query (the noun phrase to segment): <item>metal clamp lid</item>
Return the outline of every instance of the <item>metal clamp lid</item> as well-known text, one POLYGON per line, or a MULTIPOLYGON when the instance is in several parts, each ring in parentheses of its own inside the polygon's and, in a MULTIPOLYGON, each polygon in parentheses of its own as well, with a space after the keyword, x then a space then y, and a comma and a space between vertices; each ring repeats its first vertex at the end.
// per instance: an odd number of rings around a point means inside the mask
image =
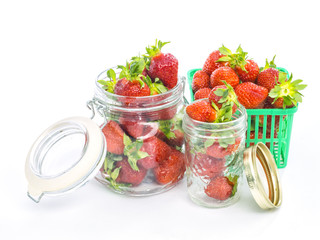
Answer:
POLYGON ((247 180, 249 187, 254 198, 258 205, 263 209, 271 209, 276 208, 280 206, 282 202, 282 193, 281 186, 279 181, 279 177, 278 170, 273 157, 270 151, 265 144, 260 142, 253 146, 247 148, 244 152, 244 167, 247 180), (269 192, 267 194, 264 188, 261 178, 262 177, 258 172, 257 163, 257 159, 259 161, 263 169, 268 184, 268 188, 269 192))

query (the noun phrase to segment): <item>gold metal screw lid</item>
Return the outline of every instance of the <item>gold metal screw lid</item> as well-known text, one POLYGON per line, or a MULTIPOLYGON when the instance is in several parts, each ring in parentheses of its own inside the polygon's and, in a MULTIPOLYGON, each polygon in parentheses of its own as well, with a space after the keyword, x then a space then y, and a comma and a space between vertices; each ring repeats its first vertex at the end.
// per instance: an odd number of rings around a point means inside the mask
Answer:
POLYGON ((246 176, 249 187, 254 198, 258 205, 263 209, 271 209, 276 208, 280 206, 282 202, 282 193, 281 186, 279 181, 279 177, 278 170, 273 157, 270 151, 266 145, 260 142, 246 149, 243 156, 244 166, 246 176), (268 187, 268 195, 266 192, 261 179, 262 177, 258 170, 257 164, 257 160, 259 161, 262 167, 267 181, 268 187))

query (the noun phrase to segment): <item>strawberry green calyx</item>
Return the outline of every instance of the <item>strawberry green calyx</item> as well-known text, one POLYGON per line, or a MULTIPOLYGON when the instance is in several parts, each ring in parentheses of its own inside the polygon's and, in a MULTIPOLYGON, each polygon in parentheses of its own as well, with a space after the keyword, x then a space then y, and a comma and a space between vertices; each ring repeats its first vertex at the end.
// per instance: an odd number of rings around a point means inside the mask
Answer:
POLYGON ((142 79, 144 77, 142 74, 142 73, 146 66, 146 62, 145 62, 144 58, 136 57, 130 63, 126 62, 126 66, 120 65, 117 66, 118 69, 121 69, 121 71, 119 75, 119 79, 125 78, 130 81, 136 80, 139 81, 141 88, 143 88, 145 83, 144 82, 142 79))
POLYGON ((237 95, 236 95, 232 86, 225 81, 222 81, 225 85, 228 88, 219 88, 215 91, 214 92, 217 96, 221 97, 218 103, 222 104, 221 108, 219 109, 217 105, 213 102, 212 101, 212 106, 214 107, 217 112, 217 117, 215 121, 215 122, 219 123, 220 122, 224 122, 231 121, 233 113, 233 110, 234 104, 238 107, 240 107, 240 103, 238 102, 237 95))
POLYGON ((155 45, 146 47, 146 50, 147 54, 143 56, 145 56, 151 58, 157 55, 162 52, 161 51, 162 47, 167 44, 171 42, 163 42, 159 40, 156 39, 155 41, 155 45))
POLYGON ((120 187, 128 187, 132 185, 130 184, 117 183, 116 180, 118 178, 121 168, 121 167, 116 168, 115 166, 115 162, 122 161, 123 159, 124 158, 120 155, 113 154, 108 152, 105 158, 103 169, 106 175, 105 179, 109 181, 111 187, 119 191, 120 187))
POLYGON ((243 71, 247 72, 247 70, 245 68, 247 56, 248 53, 243 51, 240 44, 236 51, 236 53, 232 53, 232 51, 224 46, 223 44, 222 47, 219 48, 220 53, 225 56, 222 57, 217 60, 216 62, 229 62, 231 68, 235 69, 235 67, 240 67, 243 71))
POLYGON ((282 98, 283 100, 283 109, 284 109, 288 106, 294 105, 296 106, 298 102, 302 103, 302 99, 303 95, 298 91, 305 89, 307 85, 305 84, 300 84, 304 81, 300 79, 299 79, 292 81, 293 75, 291 74, 289 79, 287 81, 285 75, 286 74, 280 75, 279 76, 279 84, 278 84, 269 92, 269 96, 274 99, 272 103, 272 104, 276 102, 278 99, 282 98))
POLYGON ((219 101, 219 103, 233 103, 240 107, 240 103, 238 101, 237 96, 234 91, 233 87, 225 81, 223 80, 222 82, 226 85, 227 89, 222 88, 218 88, 214 93, 218 96, 220 96, 222 97, 219 101))
POLYGON ((233 103, 224 103, 221 108, 217 111, 217 117, 215 121, 213 122, 218 123, 227 122, 231 121, 232 117, 233 105, 233 103))
POLYGON ((234 137, 229 137, 235 135, 235 131, 231 130, 220 133, 214 133, 209 137, 213 137, 205 141, 204 146, 206 148, 210 147, 211 146, 215 143, 219 143, 220 146, 226 149, 229 145, 233 145, 236 142, 234 137))
POLYGON ((276 68, 277 67, 275 63, 274 62, 276 56, 275 54, 273 58, 269 63, 267 58, 266 61, 265 67, 261 68, 263 67, 260 68, 260 72, 269 68, 276 68))
POLYGON ((137 166, 137 161, 143 158, 151 156, 147 153, 142 151, 139 151, 143 144, 143 141, 139 140, 133 141, 130 139, 130 137, 125 134, 124 134, 123 138, 123 142, 125 146, 124 151, 124 155, 128 157, 128 162, 133 170, 136 171, 140 171, 138 165, 137 166))
POLYGON ((164 85, 160 79, 156 77, 154 83, 149 76, 145 76, 147 77, 143 77, 144 82, 147 84, 150 90, 151 95, 155 95, 167 92, 168 90, 168 88, 164 86, 164 85))
POLYGON ((109 69, 107 72, 107 77, 111 80, 107 81, 103 80, 98 80, 98 84, 99 83, 104 86, 102 88, 111 93, 114 93, 114 88, 116 84, 117 80, 116 78, 116 74, 114 70, 113 69, 109 69))
POLYGON ((155 45, 150 46, 146 47, 146 54, 143 55, 144 58, 147 59, 146 62, 146 67, 149 71, 149 68, 151 61, 152 58, 160 54, 161 52, 162 47, 171 42, 163 42, 159 40, 156 39, 155 41, 155 45))
POLYGON ((176 136, 172 130, 172 128, 174 124, 175 123, 171 120, 158 120, 159 128, 159 129, 168 139, 172 139, 177 137, 176 136))
POLYGON ((230 197, 234 196, 237 191, 238 184, 238 180, 239 176, 237 175, 233 175, 232 177, 231 173, 229 176, 227 176, 229 182, 233 187, 233 189, 230 197))

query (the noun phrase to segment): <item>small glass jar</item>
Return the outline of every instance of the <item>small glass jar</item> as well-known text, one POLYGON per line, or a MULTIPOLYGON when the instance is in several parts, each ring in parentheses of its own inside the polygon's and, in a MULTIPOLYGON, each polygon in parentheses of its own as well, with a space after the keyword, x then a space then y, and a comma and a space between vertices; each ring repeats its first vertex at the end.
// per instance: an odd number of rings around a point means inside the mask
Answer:
POLYGON ((243 164, 243 152, 245 148, 245 135, 247 128, 246 113, 245 109, 241 106, 233 116, 232 121, 223 123, 209 123, 201 122, 191 119, 185 112, 183 122, 183 128, 185 133, 186 155, 186 168, 188 192, 191 199, 197 204, 207 207, 219 208, 228 206, 236 202, 239 198, 239 194, 238 187, 242 180, 243 164))
MULTIPOLYGON (((101 127, 107 143, 107 152, 104 164, 95 178, 100 182, 119 193, 134 196, 144 196, 156 194, 168 190, 176 185, 178 181, 182 179, 185 171, 184 154, 184 134, 182 128, 182 122, 185 106, 185 100, 183 96, 185 81, 185 77, 179 77, 177 85, 170 90, 164 93, 156 95, 143 97, 135 97, 121 96, 105 91, 102 86, 96 80, 95 95, 91 102, 105 118, 105 122, 101 127)), ((98 75, 97 80, 107 80, 107 70, 98 75)))

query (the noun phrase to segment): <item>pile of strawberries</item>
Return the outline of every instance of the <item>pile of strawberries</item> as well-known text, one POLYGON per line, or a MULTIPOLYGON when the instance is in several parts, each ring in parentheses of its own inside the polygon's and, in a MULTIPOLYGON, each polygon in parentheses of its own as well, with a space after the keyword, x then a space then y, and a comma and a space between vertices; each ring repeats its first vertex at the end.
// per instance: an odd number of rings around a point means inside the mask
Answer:
POLYGON ((132 57, 130 62, 127 62, 125 66, 119 64, 117 68, 121 70, 119 78, 116 78, 116 74, 112 68, 107 73, 110 81, 101 80, 97 81, 104 86, 102 87, 107 91, 121 96, 140 97, 161 94, 175 87, 178 81, 178 60, 170 53, 162 53, 161 50, 163 46, 169 43, 156 40, 155 45, 146 47, 146 53, 141 56, 132 57))
POLYGON ((195 100, 208 97, 212 88, 222 84, 222 81, 225 81, 234 88, 239 101, 246 109, 279 108, 286 108, 296 106, 298 102, 302 102, 302 95, 299 91, 305 88, 307 85, 301 84, 302 80, 298 80, 292 81, 292 73, 288 80, 286 73, 279 71, 274 63, 274 59, 269 63, 267 59, 265 67, 259 68, 258 64, 252 60, 247 60, 247 53, 239 46, 235 53, 232 53, 227 47, 223 46, 217 50, 212 52, 206 60, 202 69, 196 72, 193 77, 192 88, 194 94, 195 100))
MULTIPOLYGON (((194 93, 195 102, 186 107, 186 112, 190 118, 201 122, 218 123, 233 121, 233 115, 237 110, 240 104, 247 109, 278 108, 289 108, 297 105, 297 103, 302 101, 302 95, 299 91, 304 89, 307 85, 301 84, 302 80, 292 80, 292 74, 288 79, 286 73, 279 71, 274 63, 274 57, 270 63, 266 59, 266 64, 264 68, 259 68, 258 64, 252 60, 247 60, 247 53, 239 46, 235 53, 233 53, 223 45, 219 50, 212 52, 206 60, 202 69, 196 72, 193 77, 192 85, 192 89, 194 93)), ((214 135, 211 139, 196 142, 196 144, 191 142, 192 146, 186 143, 186 149, 192 149, 190 154, 187 151, 188 166, 194 175, 209 181, 204 190, 205 194, 210 197, 219 200, 225 200, 233 196, 236 190, 238 175, 233 174, 226 176, 224 172, 229 172, 226 166, 226 158, 236 153, 242 140, 241 137, 228 138, 236 133, 227 132, 225 137, 221 131, 221 136, 214 135), (215 140, 219 137, 219 141, 215 140)), ((262 114, 259 118, 259 126, 258 139, 263 137, 263 132, 261 126, 263 127, 264 117, 262 114)), ((271 116, 267 115, 267 138, 271 137, 271 116)), ((274 135, 276 137, 279 120, 279 116, 275 116, 274 135)), ((255 139, 255 131, 250 131, 250 138, 255 139)), ((269 148, 271 143, 266 143, 269 148)))
MULTIPOLYGON (((102 130, 107 143, 107 154, 104 166, 101 170, 102 176, 109 181, 112 188, 119 189, 122 187, 135 187, 142 183, 147 175, 149 182, 152 175, 155 182, 161 185, 171 184, 176 182, 183 177, 185 170, 184 155, 181 151, 184 140, 184 135, 182 129, 182 117, 180 111, 176 105, 162 109, 148 112, 142 110, 134 113, 125 110, 117 112, 111 117, 102 130)), ((134 106, 139 105, 141 97, 153 95, 159 95, 168 91, 176 86, 178 81, 178 61, 171 53, 161 53, 161 49, 167 42, 156 41, 155 46, 147 47, 144 56, 134 57, 125 66, 119 65, 118 67, 121 71, 118 77, 113 69, 108 69, 107 74, 109 81, 101 80, 98 81, 106 91, 116 95, 131 97, 125 100, 125 109, 134 106)))

